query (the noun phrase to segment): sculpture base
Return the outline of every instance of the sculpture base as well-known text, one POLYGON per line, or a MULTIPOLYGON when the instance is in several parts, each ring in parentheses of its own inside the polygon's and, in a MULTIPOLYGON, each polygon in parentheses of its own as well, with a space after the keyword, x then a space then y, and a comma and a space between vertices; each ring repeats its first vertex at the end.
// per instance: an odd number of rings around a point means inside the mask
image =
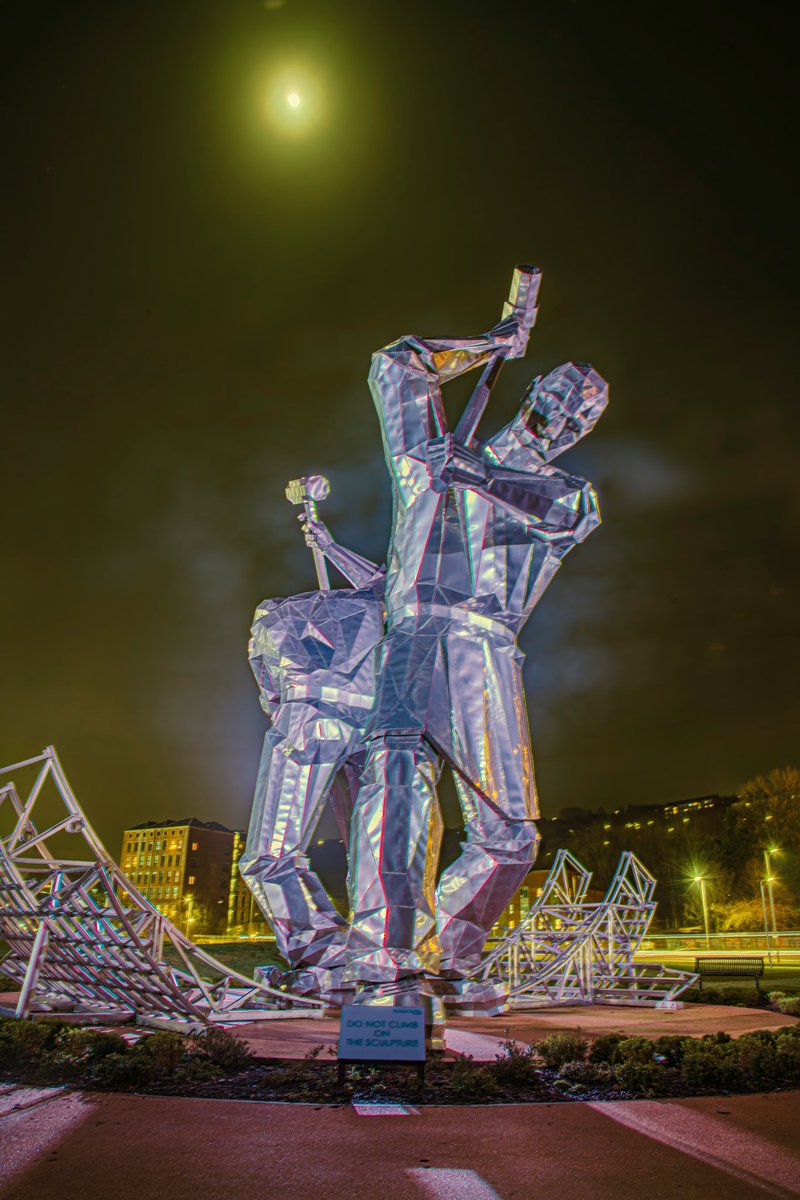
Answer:
POLYGON ((454 980, 432 978, 426 981, 435 995, 443 1001, 446 1016, 496 1016, 506 1011, 508 1007, 508 989, 501 983, 484 981, 454 980))

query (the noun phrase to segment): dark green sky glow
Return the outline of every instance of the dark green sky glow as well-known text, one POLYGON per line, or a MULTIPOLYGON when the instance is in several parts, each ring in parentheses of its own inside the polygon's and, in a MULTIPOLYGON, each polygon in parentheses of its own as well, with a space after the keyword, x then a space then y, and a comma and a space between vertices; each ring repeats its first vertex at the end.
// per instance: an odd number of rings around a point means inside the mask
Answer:
POLYGON ((282 490, 289 477, 322 470, 333 485, 324 513, 343 540, 380 559, 389 533, 388 488, 366 376, 371 351, 404 333, 477 332, 494 322, 515 262, 536 261, 544 270, 540 317, 527 359, 505 372, 486 425, 507 421, 528 378, 568 358, 592 361, 612 384, 610 411, 570 462, 598 486, 605 524, 567 563, 523 636, 534 744, 543 808, 674 799, 733 787, 753 774, 798 758, 798 404, 794 353, 797 263, 789 106, 793 53, 773 12, 720 4, 623 14, 596 4, 494 6, 462 0, 292 0, 275 9, 253 0, 4 5, 7 46, 6 269, 0 708, 0 762, 19 760, 55 742, 77 791, 113 849, 124 823, 187 814, 245 824, 264 725, 244 653, 251 614, 260 598, 312 587, 312 564, 282 490), (269 96, 285 75, 303 79, 314 113, 302 135, 270 116, 269 96))

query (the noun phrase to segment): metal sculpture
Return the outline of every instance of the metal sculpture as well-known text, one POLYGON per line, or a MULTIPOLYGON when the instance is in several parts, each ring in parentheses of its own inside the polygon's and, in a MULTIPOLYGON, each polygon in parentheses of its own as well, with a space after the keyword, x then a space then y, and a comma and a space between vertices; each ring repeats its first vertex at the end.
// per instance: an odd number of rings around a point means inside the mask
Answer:
POLYGON ((248 654, 269 719, 242 869, 290 967, 280 990, 234 973, 195 946, 141 895, 108 855, 74 797, 53 748, 8 770, 39 766, 38 778, 24 801, 12 783, 0 788, 0 934, 10 946, 1 968, 22 985, 16 1015, 66 1006, 105 1020, 112 1014, 175 1027, 321 1012, 320 1004, 301 995, 340 997, 349 986, 399 1002, 433 992, 467 1013, 555 1003, 651 1003, 671 1000, 695 977, 661 967, 635 966, 632 960, 654 911, 654 880, 632 854, 625 854, 603 902, 586 903, 589 873, 561 850, 540 896, 523 923, 482 960, 487 935, 529 870, 538 845, 536 793, 517 636, 568 552, 598 525, 600 518, 592 485, 551 465, 554 458, 593 428, 607 404, 607 385, 591 367, 568 363, 531 382, 516 419, 494 436, 480 441, 475 434, 504 360, 523 356, 536 316, 540 271, 518 267, 500 324, 478 338, 403 338, 375 354, 369 378, 392 482, 394 517, 386 569, 335 543, 315 508, 330 490, 323 476, 306 476, 287 485, 288 500, 303 507, 305 537, 313 551, 320 591, 265 601, 256 612, 248 654), (308 844, 329 797, 349 838, 350 921, 338 913, 308 861, 308 844), (442 830, 436 787, 444 763, 453 771, 465 825, 462 853, 435 884, 442 830), (453 433, 447 431, 440 385, 480 365, 482 376, 453 433), (55 820, 34 823, 34 812, 49 781, 62 806, 55 820), (78 836, 83 857, 59 853, 57 841, 78 836), (353 586, 331 589, 326 562, 333 564, 353 586), (168 943, 180 966, 164 961, 168 943))
POLYGON ((305 506, 305 526, 314 554, 321 591, 265 601, 256 611, 248 655, 259 687, 261 703, 272 724, 266 731, 245 852, 238 865, 276 936, 276 947, 290 965, 291 974, 283 980, 295 991, 330 995, 339 989, 348 922, 336 910, 310 863, 306 852, 328 797, 332 796, 341 828, 346 830, 364 756, 363 731, 374 697, 375 651, 384 631, 384 570, 334 542, 312 504, 329 493, 326 479, 315 475, 289 483, 286 497, 305 506), (325 557, 342 572, 354 587, 329 589, 325 557), (346 779, 336 787, 336 774, 341 768, 346 779))
MULTIPOLYGON (((508 997, 508 1007, 520 1009, 569 1004, 667 1005, 698 979, 697 975, 656 964, 635 964, 634 958, 655 912, 655 879, 631 852, 624 852, 602 902, 586 902, 591 875, 568 851, 559 849, 543 889, 518 927, 506 933, 473 973, 475 981, 490 984, 508 997)), ((481 1012, 485 1009, 476 1002, 470 1011, 481 1012)))
POLYGON ((22 797, 12 781, 0 787, 0 937, 9 947, 0 969, 20 985, 19 999, 13 1009, 0 1009, 3 1014, 26 1018, 36 1012, 69 1012, 85 1019, 105 1022, 135 1019, 142 1024, 192 1031, 210 1023, 229 1024, 257 1019, 323 1015, 319 1001, 291 997, 233 971, 193 944, 142 895, 111 858, 78 803, 52 746, 37 757, 0 769, 0 777, 36 768, 35 780, 27 796, 22 797))
POLYGON ((463 981, 478 964, 486 936, 530 868, 538 844, 536 795, 517 635, 568 552, 600 523, 595 493, 587 482, 550 465, 551 460, 593 428, 608 401, 605 382, 591 367, 567 364, 530 384, 517 417, 501 432, 483 442, 473 439, 476 426, 503 359, 523 356, 535 317, 540 274, 536 268, 518 268, 501 322, 485 335, 472 338, 403 338, 374 355, 369 380, 378 412, 393 494, 393 523, 386 577, 387 631, 379 651, 376 701, 366 730, 367 754, 351 826, 349 887, 352 919, 346 975, 362 984, 417 983, 423 975, 463 981), (434 893, 441 825, 435 785, 444 759, 454 772, 466 830, 461 857, 444 872, 434 893), (454 435, 447 431, 440 384, 480 365, 486 369, 454 435))

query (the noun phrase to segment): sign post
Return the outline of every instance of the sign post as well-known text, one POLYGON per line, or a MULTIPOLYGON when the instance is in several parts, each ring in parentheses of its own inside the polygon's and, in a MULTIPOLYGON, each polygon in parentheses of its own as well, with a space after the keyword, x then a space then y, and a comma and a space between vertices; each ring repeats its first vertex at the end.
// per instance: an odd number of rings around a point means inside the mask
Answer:
POLYGON ((338 1057, 338 1083, 343 1085, 347 1064, 390 1065, 416 1064, 420 1080, 424 1081, 425 1055, 425 1009, 421 1006, 403 1006, 365 1005, 342 1005, 338 1057))

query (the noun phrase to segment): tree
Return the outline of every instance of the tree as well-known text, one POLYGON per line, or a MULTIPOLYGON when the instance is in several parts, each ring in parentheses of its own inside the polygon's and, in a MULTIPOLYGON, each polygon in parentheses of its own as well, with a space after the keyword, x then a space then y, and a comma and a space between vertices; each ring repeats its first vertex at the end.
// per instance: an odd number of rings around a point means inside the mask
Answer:
MULTIPOLYGON (((737 900, 731 903, 712 906, 722 931, 737 931, 758 932, 764 929, 764 909, 760 898, 755 898, 737 900)), ((777 930, 795 929, 799 915, 797 907, 791 899, 775 897, 775 918, 777 930)), ((771 909, 767 901, 767 923, 771 932, 772 918, 771 909)))
POLYGON ((772 845, 796 848, 800 847, 800 769, 789 766, 774 769, 765 776, 759 776, 741 785, 737 792, 739 799, 735 807, 742 819, 763 843, 765 848, 772 845))

